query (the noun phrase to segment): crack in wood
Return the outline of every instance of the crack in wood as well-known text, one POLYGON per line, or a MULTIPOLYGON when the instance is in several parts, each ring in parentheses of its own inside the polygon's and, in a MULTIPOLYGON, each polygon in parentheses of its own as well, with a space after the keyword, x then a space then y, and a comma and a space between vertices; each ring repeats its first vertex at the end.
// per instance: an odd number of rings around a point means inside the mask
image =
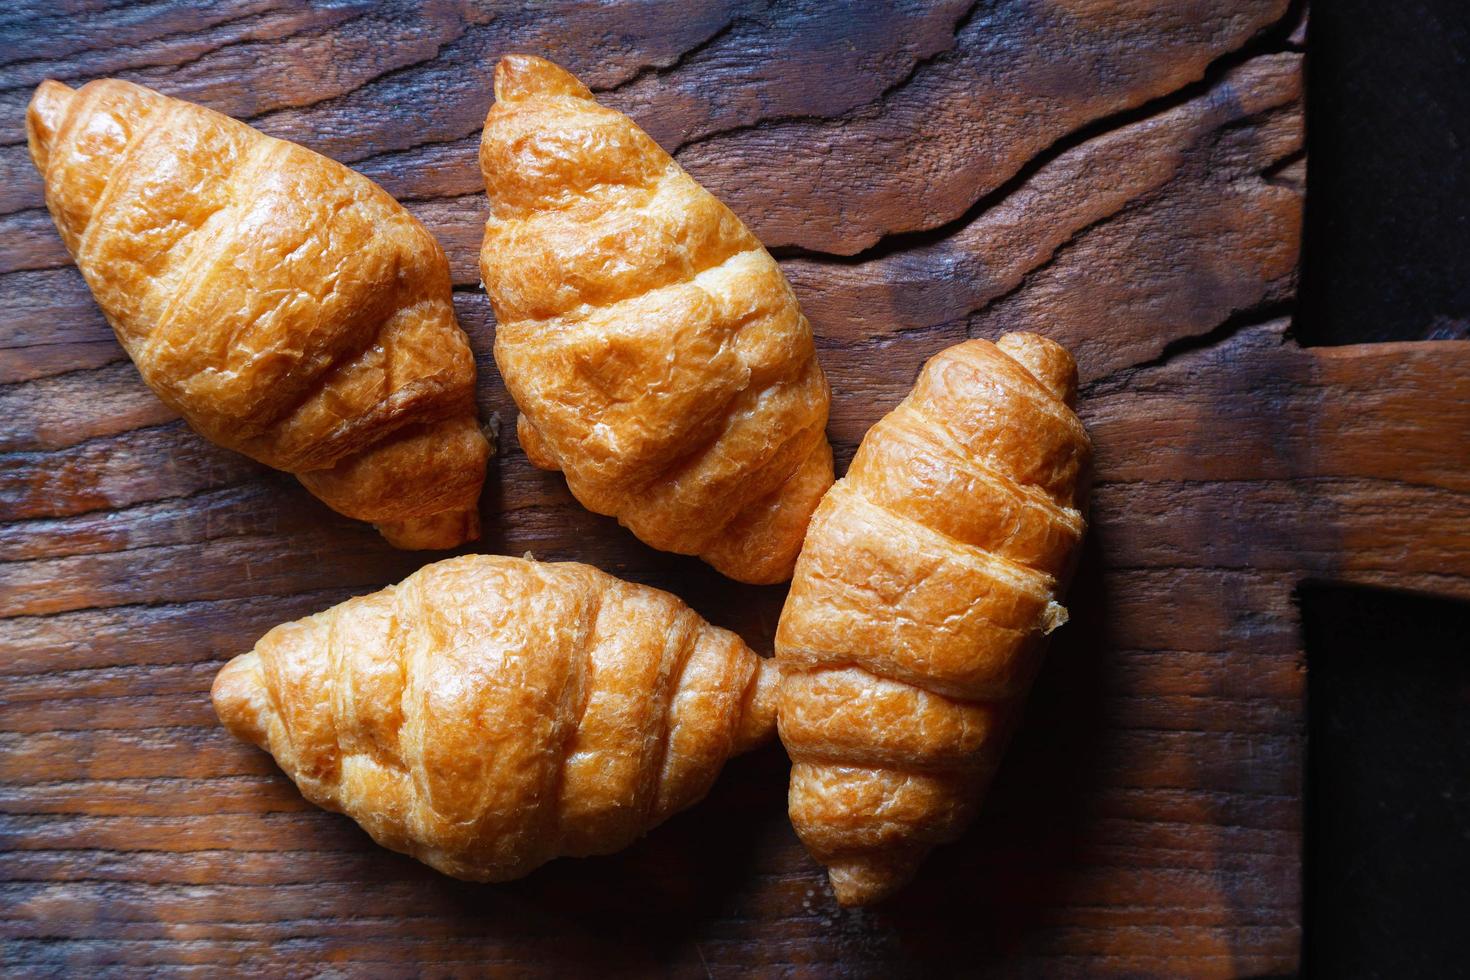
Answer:
POLYGON ((1224 344, 1244 330, 1261 327, 1290 317, 1295 308, 1295 300, 1269 301, 1252 308, 1232 312, 1230 316, 1204 332, 1174 338, 1165 343, 1156 356, 1115 369, 1107 374, 1089 380, 1079 387, 1079 399, 1088 399, 1125 390, 1139 373, 1167 365, 1178 357, 1224 344))
POLYGON ((749 21, 747 17, 735 17, 730 19, 702 41, 662 62, 655 60, 641 67, 630 76, 610 85, 588 86, 594 95, 615 94, 648 78, 661 78, 679 70, 692 58, 713 47, 740 25, 749 21))
MULTIPOLYGON (((7 75, 12 70, 43 63, 64 64, 80 55, 104 52, 111 54, 155 49, 181 38, 197 41, 206 33, 223 31, 241 24, 256 23, 281 13, 278 9, 268 9, 225 18, 210 24, 202 31, 196 28, 162 34, 135 44, 109 42, 96 44, 85 43, 80 47, 61 55, 51 54, 0 61, 0 67, 7 75)), ((33 88, 40 79, 12 83, 0 82, 0 93, 33 88)), ((205 51, 207 54, 235 44, 248 43, 247 39, 233 38, 205 51)), ((132 68, 169 67, 172 62, 136 64, 132 68)), ((74 76, 62 76, 46 75, 64 81, 74 76)), ((346 19, 351 20, 368 11, 362 10, 346 19)), ((19 44, 14 50, 20 50, 19 44)))
POLYGON ((844 113, 832 115, 812 114, 779 114, 761 118, 752 122, 713 130, 683 139, 666 149, 676 160, 681 151, 715 139, 774 125, 795 122, 825 122, 838 121, 859 113, 866 114, 890 99, 892 95, 909 86, 922 70, 951 56, 960 35, 971 22, 981 6, 981 0, 974 0, 961 14, 952 28, 950 46, 932 54, 917 59, 903 76, 885 87, 871 100, 844 113))
POLYGON ((1274 44, 1259 52, 1249 45, 1223 56, 1211 65, 1202 78, 1145 104, 1100 118, 1060 137, 1044 150, 1034 155, 1002 184, 974 200, 962 214, 934 228, 883 234, 874 244, 858 252, 845 254, 791 245, 769 249, 776 258, 799 258, 825 265, 860 265, 942 242, 982 219, 990 211, 1002 205, 1051 163, 1090 142, 1130 126, 1145 123, 1202 97, 1218 86, 1229 72, 1259 57, 1287 53, 1287 48, 1274 44))

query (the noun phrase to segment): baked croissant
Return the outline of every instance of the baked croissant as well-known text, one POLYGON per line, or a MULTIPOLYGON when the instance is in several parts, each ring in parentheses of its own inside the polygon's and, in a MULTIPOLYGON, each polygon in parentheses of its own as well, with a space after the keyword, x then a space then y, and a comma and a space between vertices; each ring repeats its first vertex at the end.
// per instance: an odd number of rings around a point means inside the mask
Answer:
POLYGON ((448 548, 478 536, 478 501, 490 448, 476 421, 474 358, 455 319, 446 257, 430 234, 389 195, 366 178, 298 145, 269 137, 234 119, 126 82, 107 78, 75 89, 47 80, 35 92, 26 117, 31 157, 45 179, 45 197, 56 226, 123 347, 156 394, 206 438, 297 476, 313 494, 344 515, 373 522, 391 543, 404 548, 448 548))
POLYGON ((1087 434, 1071 408, 1076 386, 1076 366, 1063 347, 1033 334, 1013 333, 996 343, 971 339, 931 358, 907 398, 867 433, 846 476, 825 496, 812 521, 779 624, 775 647, 783 672, 778 711, 780 735, 792 759, 789 813, 803 844, 826 866, 838 901, 847 905, 875 903, 908 881, 930 848, 961 834, 999 762, 1007 734, 1039 664, 1043 637, 1067 618, 1059 601, 1082 538, 1091 449, 1087 434))
POLYGON ((486 120, 479 156, 491 205, 481 252, 481 273, 498 321, 495 358, 519 410, 518 437, 534 466, 562 470, 576 499, 595 512, 613 516, 654 548, 699 556, 726 575, 750 583, 788 580, 811 513, 832 480, 831 450, 825 436, 830 390, 815 355, 811 329, 777 264, 734 214, 704 189, 627 116, 599 105, 578 79, 542 58, 510 55, 495 68, 495 102, 486 120))
POLYGON ((704 796, 727 758, 754 746, 773 733, 777 672, 774 662, 757 657, 734 633, 711 626, 675 597, 653 588, 623 582, 586 565, 475 555, 430 564, 398 584, 269 631, 252 652, 236 657, 218 674, 211 691, 216 712, 229 731, 268 750, 311 802, 352 817, 379 842, 456 877, 493 882, 517 878, 556 856, 611 853, 704 796))

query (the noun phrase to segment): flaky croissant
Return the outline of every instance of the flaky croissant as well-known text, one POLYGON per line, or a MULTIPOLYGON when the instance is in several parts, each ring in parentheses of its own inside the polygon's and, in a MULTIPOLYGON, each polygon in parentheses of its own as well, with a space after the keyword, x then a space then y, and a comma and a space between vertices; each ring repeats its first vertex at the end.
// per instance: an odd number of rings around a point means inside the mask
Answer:
POLYGON ((793 761, 788 812, 804 845, 827 868, 838 901, 849 905, 876 902, 907 882, 930 849, 961 834, 999 762, 1012 721, 1039 665, 1043 636, 1067 618, 1058 602, 1082 539, 1091 447, 1073 410, 1076 366, 1063 347, 1033 334, 1015 333, 994 344, 972 339, 931 358, 907 398, 867 433, 845 478, 830 489, 813 518, 775 638, 783 675, 778 711, 780 735, 793 761))
POLYGON ((273 629, 248 653, 235 658, 215 678, 212 695, 216 711, 229 731, 270 751, 310 801, 354 818, 383 846, 409 854, 451 876, 491 882, 517 878, 556 856, 603 854, 620 849, 672 814, 702 799, 728 757, 754 746, 773 733, 777 671, 774 662, 757 657, 734 633, 711 626, 675 597, 653 588, 623 582, 586 565, 475 555, 430 564, 394 586, 273 629))
POLYGON ((576 78, 544 59, 510 55, 495 71, 495 102, 486 120, 479 156, 491 205, 481 252, 482 276, 498 321, 494 356, 521 413, 516 431, 533 465, 564 471, 570 490, 585 507, 616 518, 654 548, 699 556, 733 579, 767 584, 788 579, 812 511, 832 480, 831 450, 825 436, 830 390, 815 357, 812 331, 778 265, 736 216, 703 188, 627 116, 599 105, 576 78))
POLYGON ((310 491, 344 515, 373 522, 392 543, 404 548, 451 547, 478 536, 478 503, 489 447, 475 420, 473 357, 455 319, 446 257, 430 234, 389 195, 366 178, 298 145, 269 137, 234 119, 126 82, 108 78, 75 90, 49 80, 36 89, 27 117, 29 145, 55 225, 120 341, 149 386, 206 438, 298 476, 310 491))

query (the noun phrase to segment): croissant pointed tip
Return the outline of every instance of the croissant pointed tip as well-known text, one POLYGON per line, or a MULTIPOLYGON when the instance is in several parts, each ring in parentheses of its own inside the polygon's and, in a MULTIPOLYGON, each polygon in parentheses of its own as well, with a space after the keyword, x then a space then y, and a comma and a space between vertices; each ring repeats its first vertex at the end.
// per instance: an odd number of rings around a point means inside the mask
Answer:
POLYGON ((75 93, 73 89, 59 82, 47 79, 37 87, 29 104, 26 121, 29 150, 37 169, 44 174, 51 146, 64 118, 67 107, 75 93))
POLYGON ((714 544, 699 556, 720 572, 735 580, 754 585, 771 585, 789 581, 813 514, 834 480, 832 448, 819 429, 813 438, 810 451, 783 484, 766 496, 751 503, 728 524, 714 544))
POLYGON ((411 518, 400 521, 379 523, 374 526, 392 546, 405 550, 448 550, 479 538, 481 527, 478 510, 474 508, 445 511, 421 517, 411 518))
POLYGON ((259 702, 263 693, 258 674, 259 656, 255 651, 232 658, 217 674, 211 689, 211 699, 215 712, 227 729, 237 736, 263 746, 266 740, 266 733, 262 724, 263 713, 259 702))
POLYGON ((765 742, 776 732, 776 709, 779 692, 781 673, 779 664, 773 659, 759 657, 755 674, 747 690, 745 704, 737 728, 733 753, 742 753, 758 747, 765 742))
POLYGON ((1003 335, 996 343, 997 347, 1026 369, 1058 399, 1069 406, 1074 405, 1078 380, 1076 362, 1065 347, 1050 339, 1030 332, 1014 332, 1003 335))
POLYGON ((591 99, 593 94, 575 76, 551 61, 531 55, 511 54, 503 57, 496 66, 494 77, 494 91, 497 102, 514 102, 536 95, 546 96, 559 95, 591 99))
POLYGON ((881 902, 899 890, 911 880, 922 860, 923 854, 914 855, 905 850, 891 855, 856 854, 846 855, 833 859, 828 866, 828 877, 837 900, 843 907, 869 906, 881 902))

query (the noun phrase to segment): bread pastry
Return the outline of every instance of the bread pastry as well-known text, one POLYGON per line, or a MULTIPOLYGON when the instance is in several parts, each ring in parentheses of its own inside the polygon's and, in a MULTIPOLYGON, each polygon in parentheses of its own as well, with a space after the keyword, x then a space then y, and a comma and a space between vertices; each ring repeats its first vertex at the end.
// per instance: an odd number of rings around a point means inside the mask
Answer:
POLYGON ((430 234, 381 188, 338 163, 214 112, 123 81, 106 79, 76 89, 48 80, 35 91, 27 117, 29 145, 55 224, 109 322, 147 384, 204 437, 299 477, 310 491, 344 515, 373 522, 391 543, 407 548, 448 548, 478 536, 478 503, 489 447, 476 421, 473 357, 453 314, 447 259, 430 234))
POLYGON ((733 579, 767 584, 788 579, 811 513, 832 479, 831 451, 825 436, 830 391, 815 357, 811 330, 777 264, 744 225, 625 115, 600 105, 575 77, 539 57, 509 56, 496 66, 494 104, 486 120, 479 156, 491 205, 481 252, 481 272, 498 321, 495 358, 519 409, 518 439, 535 465, 564 472, 571 492, 589 509, 616 518, 654 548, 699 556, 733 579))
POLYGON ((223 667, 212 686, 215 709, 229 731, 268 750, 311 802, 354 818, 383 846, 405 852, 451 876, 488 882, 517 878, 556 856, 612 853, 704 795, 728 757, 758 744, 773 732, 777 672, 773 662, 759 658, 733 633, 712 626, 670 594, 618 580, 587 565, 471 555, 428 565, 399 584, 272 630, 250 651, 223 667))
POLYGON ((1012 721, 1038 667, 1044 636, 1067 618, 1059 602, 1082 538, 1091 444, 1073 409, 1076 367, 1063 347, 1033 334, 1014 333, 991 342, 971 339, 931 358, 907 398, 867 433, 847 474, 825 497, 813 518, 778 627, 775 650, 784 672, 778 710, 780 735, 793 760, 788 812, 807 850, 826 866, 838 901, 850 905, 876 902, 909 880, 930 848, 961 834, 1000 759, 1012 721))

